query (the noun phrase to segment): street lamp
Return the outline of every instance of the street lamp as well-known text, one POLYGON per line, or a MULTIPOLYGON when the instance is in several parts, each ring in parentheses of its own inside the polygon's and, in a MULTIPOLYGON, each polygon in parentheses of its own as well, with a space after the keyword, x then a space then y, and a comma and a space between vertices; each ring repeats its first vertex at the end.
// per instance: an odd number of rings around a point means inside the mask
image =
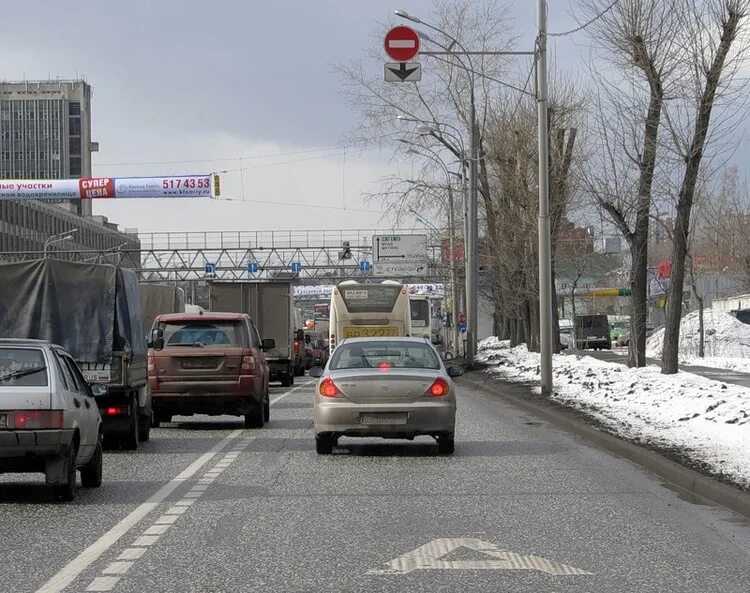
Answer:
POLYGON ((49 250, 50 246, 56 243, 64 241, 73 239, 73 235, 78 231, 78 227, 69 231, 63 233, 59 233, 51 236, 46 239, 43 247, 44 257, 48 257, 49 250))
POLYGON ((452 43, 445 49, 457 59, 458 65, 468 74, 470 85, 470 120, 471 124, 469 166, 469 198, 467 206, 466 266, 466 288, 467 346, 466 359, 468 368, 472 369, 476 352, 478 311, 478 184, 479 138, 478 123, 476 117, 475 86, 475 71, 471 55, 459 41, 447 32, 403 10, 395 10, 394 15, 422 25, 441 34, 452 43), (451 52, 454 46, 458 47, 461 53, 451 52), (461 57, 465 56, 468 62, 468 68, 461 57))

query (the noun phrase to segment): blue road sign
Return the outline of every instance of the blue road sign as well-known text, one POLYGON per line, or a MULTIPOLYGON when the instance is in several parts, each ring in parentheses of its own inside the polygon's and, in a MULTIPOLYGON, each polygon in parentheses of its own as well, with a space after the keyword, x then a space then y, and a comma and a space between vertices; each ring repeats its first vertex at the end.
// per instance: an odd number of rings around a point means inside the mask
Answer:
POLYGON ((301 272, 302 268, 302 266, 301 262, 293 262, 291 265, 291 271, 295 273, 297 273, 301 272))
POLYGON ((215 276, 216 274, 216 264, 214 263, 206 263, 205 266, 205 272, 206 276, 215 276))
POLYGON ((361 261, 360 260, 359 266, 361 271, 366 272, 370 270, 370 262, 365 260, 361 261))
POLYGON ((254 273, 252 274, 258 273, 259 269, 259 267, 258 263, 254 262, 249 262, 247 265, 247 271, 250 273, 254 273))
POLYGON ((465 323, 461 323, 463 324, 459 324, 459 327, 460 333, 466 333, 467 329, 467 327, 465 323))

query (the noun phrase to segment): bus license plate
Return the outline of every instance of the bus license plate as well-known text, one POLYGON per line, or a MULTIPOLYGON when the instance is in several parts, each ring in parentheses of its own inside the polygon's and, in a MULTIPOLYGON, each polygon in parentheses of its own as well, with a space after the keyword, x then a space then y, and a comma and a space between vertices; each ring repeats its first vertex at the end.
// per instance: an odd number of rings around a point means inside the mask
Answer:
POLYGON ((360 327, 356 326, 344 326, 343 338, 366 337, 385 337, 398 336, 398 328, 392 327, 370 327, 364 326, 360 327))

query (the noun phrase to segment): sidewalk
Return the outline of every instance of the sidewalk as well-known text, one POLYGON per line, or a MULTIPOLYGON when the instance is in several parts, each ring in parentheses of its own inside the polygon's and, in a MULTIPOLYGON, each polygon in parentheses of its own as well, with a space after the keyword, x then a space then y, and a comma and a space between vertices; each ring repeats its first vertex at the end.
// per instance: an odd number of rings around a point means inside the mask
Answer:
MULTIPOLYGON (((750 388, 750 373, 745 373, 724 369, 706 366, 686 365, 679 365, 680 370, 698 375, 713 380, 736 385, 743 387, 750 388)), ((585 350, 573 352, 565 350, 562 354, 570 356, 578 355, 591 357, 601 361, 617 363, 627 366, 627 356, 612 351, 602 350, 604 351, 585 350)), ((649 366, 656 366, 661 368, 661 361, 653 358, 647 358, 647 362, 649 366)))

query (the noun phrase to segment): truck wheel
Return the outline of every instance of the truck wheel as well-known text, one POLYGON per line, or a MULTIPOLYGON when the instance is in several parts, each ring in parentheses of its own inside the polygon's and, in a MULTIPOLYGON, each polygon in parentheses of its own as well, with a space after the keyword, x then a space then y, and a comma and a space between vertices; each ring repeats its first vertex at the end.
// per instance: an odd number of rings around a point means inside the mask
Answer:
POLYGON ((295 381, 295 371, 293 368, 289 374, 290 380, 290 385, 294 385, 295 381))
POLYGON ((137 450, 138 446, 140 430, 139 425, 139 418, 140 414, 136 403, 135 410, 127 434, 122 439, 122 445, 124 450, 137 450))
POLYGON ((244 416, 244 422, 245 428, 262 428, 264 424, 264 407, 262 403, 261 404, 254 406, 253 410, 252 410, 244 416))
POLYGON ((67 458, 66 463, 66 482, 63 484, 54 485, 54 495, 57 501, 68 502, 74 500, 76 492, 76 463, 77 451, 74 443, 71 443, 66 454, 67 458))
POLYGON ((284 387, 289 387, 291 384, 291 380, 290 375, 287 373, 281 375, 281 386, 284 387))
POLYGON ((140 442, 146 442, 150 439, 151 420, 151 416, 147 414, 141 414, 139 421, 139 433, 138 437, 140 442))
POLYGON ((85 467, 81 469, 81 483, 84 488, 96 488, 100 487, 102 483, 103 463, 103 458, 101 437, 91 459, 85 467))

